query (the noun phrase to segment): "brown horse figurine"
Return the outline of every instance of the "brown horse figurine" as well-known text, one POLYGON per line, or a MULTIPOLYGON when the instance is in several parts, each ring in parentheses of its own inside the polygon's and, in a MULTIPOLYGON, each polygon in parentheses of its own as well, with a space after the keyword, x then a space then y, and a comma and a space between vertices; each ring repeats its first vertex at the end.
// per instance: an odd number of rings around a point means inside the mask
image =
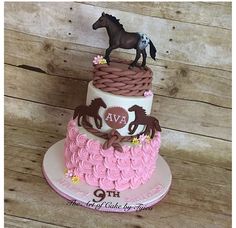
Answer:
POLYGON ((88 116, 93 117, 97 128, 100 129, 101 129, 102 125, 102 119, 99 115, 98 112, 100 107, 106 108, 107 106, 101 98, 97 98, 93 100, 92 100, 90 105, 89 106, 83 105, 77 106, 74 112, 73 119, 75 119, 78 115, 78 126, 81 126, 80 122, 81 116, 83 121, 90 127, 92 127, 92 125, 88 122, 87 118, 88 116))
POLYGON ((139 135, 143 134, 145 135, 149 135, 151 132, 151 138, 153 138, 155 134, 156 131, 161 131, 161 126, 160 128, 159 122, 156 118, 151 116, 147 116, 145 110, 141 107, 137 105, 134 105, 127 110, 131 112, 134 111, 135 113, 135 120, 130 123, 128 128, 129 132, 129 134, 134 134, 137 129, 139 125, 144 125, 146 126, 144 131, 139 134, 139 135))
POLYGON ((103 12, 101 17, 93 24, 92 28, 95 30, 99 28, 105 27, 107 31, 109 38, 109 47, 106 49, 105 58, 108 64, 109 64, 110 61, 109 56, 112 50, 119 48, 130 49, 136 49, 136 55, 135 60, 131 63, 129 68, 131 68, 137 65, 137 63, 142 53, 143 59, 141 66, 142 68, 146 69, 146 62, 147 54, 145 49, 148 45, 149 43, 150 47, 150 55, 155 61, 156 55, 156 49, 152 42, 145 34, 139 33, 134 33, 126 32, 123 27, 124 26, 118 22, 120 21, 113 16, 108 14, 106 14, 103 12))

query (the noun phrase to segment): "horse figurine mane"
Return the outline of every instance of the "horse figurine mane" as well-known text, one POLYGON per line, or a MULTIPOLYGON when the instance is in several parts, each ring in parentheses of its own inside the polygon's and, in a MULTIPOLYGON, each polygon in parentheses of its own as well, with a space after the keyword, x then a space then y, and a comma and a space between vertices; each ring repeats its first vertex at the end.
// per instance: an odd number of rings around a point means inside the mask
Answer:
POLYGON ((111 51, 118 48, 131 49, 136 49, 136 56, 134 60, 130 65, 129 68, 133 68, 134 66, 138 66, 138 64, 137 63, 142 53, 143 60, 141 66, 141 68, 147 69, 146 64, 147 53, 146 52, 146 48, 149 44, 150 48, 150 55, 152 59, 156 60, 156 49, 151 40, 151 39, 148 38, 146 34, 141 33, 137 32, 136 33, 126 32, 122 25, 117 18, 111 15, 107 14, 103 12, 101 16, 91 27, 95 30, 99 28, 106 28, 109 38, 109 47, 106 49, 105 58, 108 65, 110 62, 110 58, 109 58, 111 51))
POLYGON ((120 29, 121 27, 124 31, 123 25, 119 22, 121 20, 116 18, 116 17, 109 14, 105 14, 105 16, 109 18, 111 21, 120 26, 120 29))

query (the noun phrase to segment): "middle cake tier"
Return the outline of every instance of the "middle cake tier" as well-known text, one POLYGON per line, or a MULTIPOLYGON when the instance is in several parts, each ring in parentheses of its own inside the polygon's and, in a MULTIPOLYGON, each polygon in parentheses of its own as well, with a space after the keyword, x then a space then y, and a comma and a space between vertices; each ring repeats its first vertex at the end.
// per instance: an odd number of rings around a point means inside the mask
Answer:
POLYGON ((145 126, 141 125, 137 126, 137 129, 131 134, 129 134, 129 125, 137 118, 141 118, 151 113, 152 104, 153 100, 153 96, 151 93, 147 96, 126 96, 116 95, 103 91, 99 89, 94 86, 92 81, 90 81, 88 87, 87 97, 86 101, 86 105, 91 105, 91 103, 93 107, 100 105, 100 107, 98 111, 98 115, 102 118, 102 128, 98 129, 96 123, 97 119, 89 116, 89 121, 95 129, 96 129, 102 132, 107 132, 112 129, 116 129, 122 136, 130 136, 138 134, 142 132, 145 126))

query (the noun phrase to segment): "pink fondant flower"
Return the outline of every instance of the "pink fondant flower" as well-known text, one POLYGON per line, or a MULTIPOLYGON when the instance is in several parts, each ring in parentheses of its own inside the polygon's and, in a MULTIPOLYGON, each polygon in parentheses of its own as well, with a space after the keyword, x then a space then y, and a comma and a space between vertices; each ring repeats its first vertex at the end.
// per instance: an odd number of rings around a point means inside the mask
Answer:
POLYGON ((139 136, 139 139, 140 143, 144 143, 146 140, 146 135, 143 134, 139 136))
POLYGON ((144 92, 144 96, 146 97, 151 96, 153 96, 153 92, 150 90, 148 90, 144 92))
POLYGON ((65 175, 68 179, 69 178, 73 177, 74 173, 72 169, 68 169, 70 170, 66 170, 65 175))
POLYGON ((97 65, 98 64, 106 64, 106 62, 107 64, 106 59, 102 58, 104 57, 99 55, 96 57, 94 57, 93 64, 97 65))

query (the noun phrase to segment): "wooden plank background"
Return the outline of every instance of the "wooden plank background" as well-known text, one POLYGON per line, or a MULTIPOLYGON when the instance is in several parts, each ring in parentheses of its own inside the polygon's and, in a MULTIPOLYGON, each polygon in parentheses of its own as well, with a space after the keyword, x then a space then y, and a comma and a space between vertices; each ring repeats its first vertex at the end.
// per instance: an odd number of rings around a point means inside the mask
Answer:
MULTIPOLYGON (((29 2, 5 2, 5 9, 5 122, 5 189, 5 223, 7 227, 69 227, 76 227, 78 217, 83 227, 102 227, 106 224, 115 227, 154 227, 156 223, 161 227, 229 227, 231 220, 231 132, 232 104, 231 83, 232 79, 231 46, 231 3, 213 2, 138 2, 84 2, 51 3, 29 2), (150 36, 158 51, 158 60, 154 61, 149 57, 146 62, 154 72, 153 85, 154 99, 152 114, 158 118, 163 129, 161 153, 169 163, 173 174, 173 185, 170 193, 160 205, 154 208, 152 212, 133 213, 129 215, 122 215, 122 222, 117 223, 120 215, 114 214, 104 219, 102 212, 92 212, 92 218, 90 209, 80 208, 71 208, 49 188, 41 174, 41 163, 45 152, 49 146, 65 136, 67 123, 71 117, 75 106, 85 102, 88 82, 92 79, 92 58, 98 54, 103 54, 109 42, 105 30, 92 31, 92 25, 104 10, 118 17, 127 31, 145 32, 150 36)), ((114 58, 134 59, 134 51, 119 49, 111 53, 114 58)))

